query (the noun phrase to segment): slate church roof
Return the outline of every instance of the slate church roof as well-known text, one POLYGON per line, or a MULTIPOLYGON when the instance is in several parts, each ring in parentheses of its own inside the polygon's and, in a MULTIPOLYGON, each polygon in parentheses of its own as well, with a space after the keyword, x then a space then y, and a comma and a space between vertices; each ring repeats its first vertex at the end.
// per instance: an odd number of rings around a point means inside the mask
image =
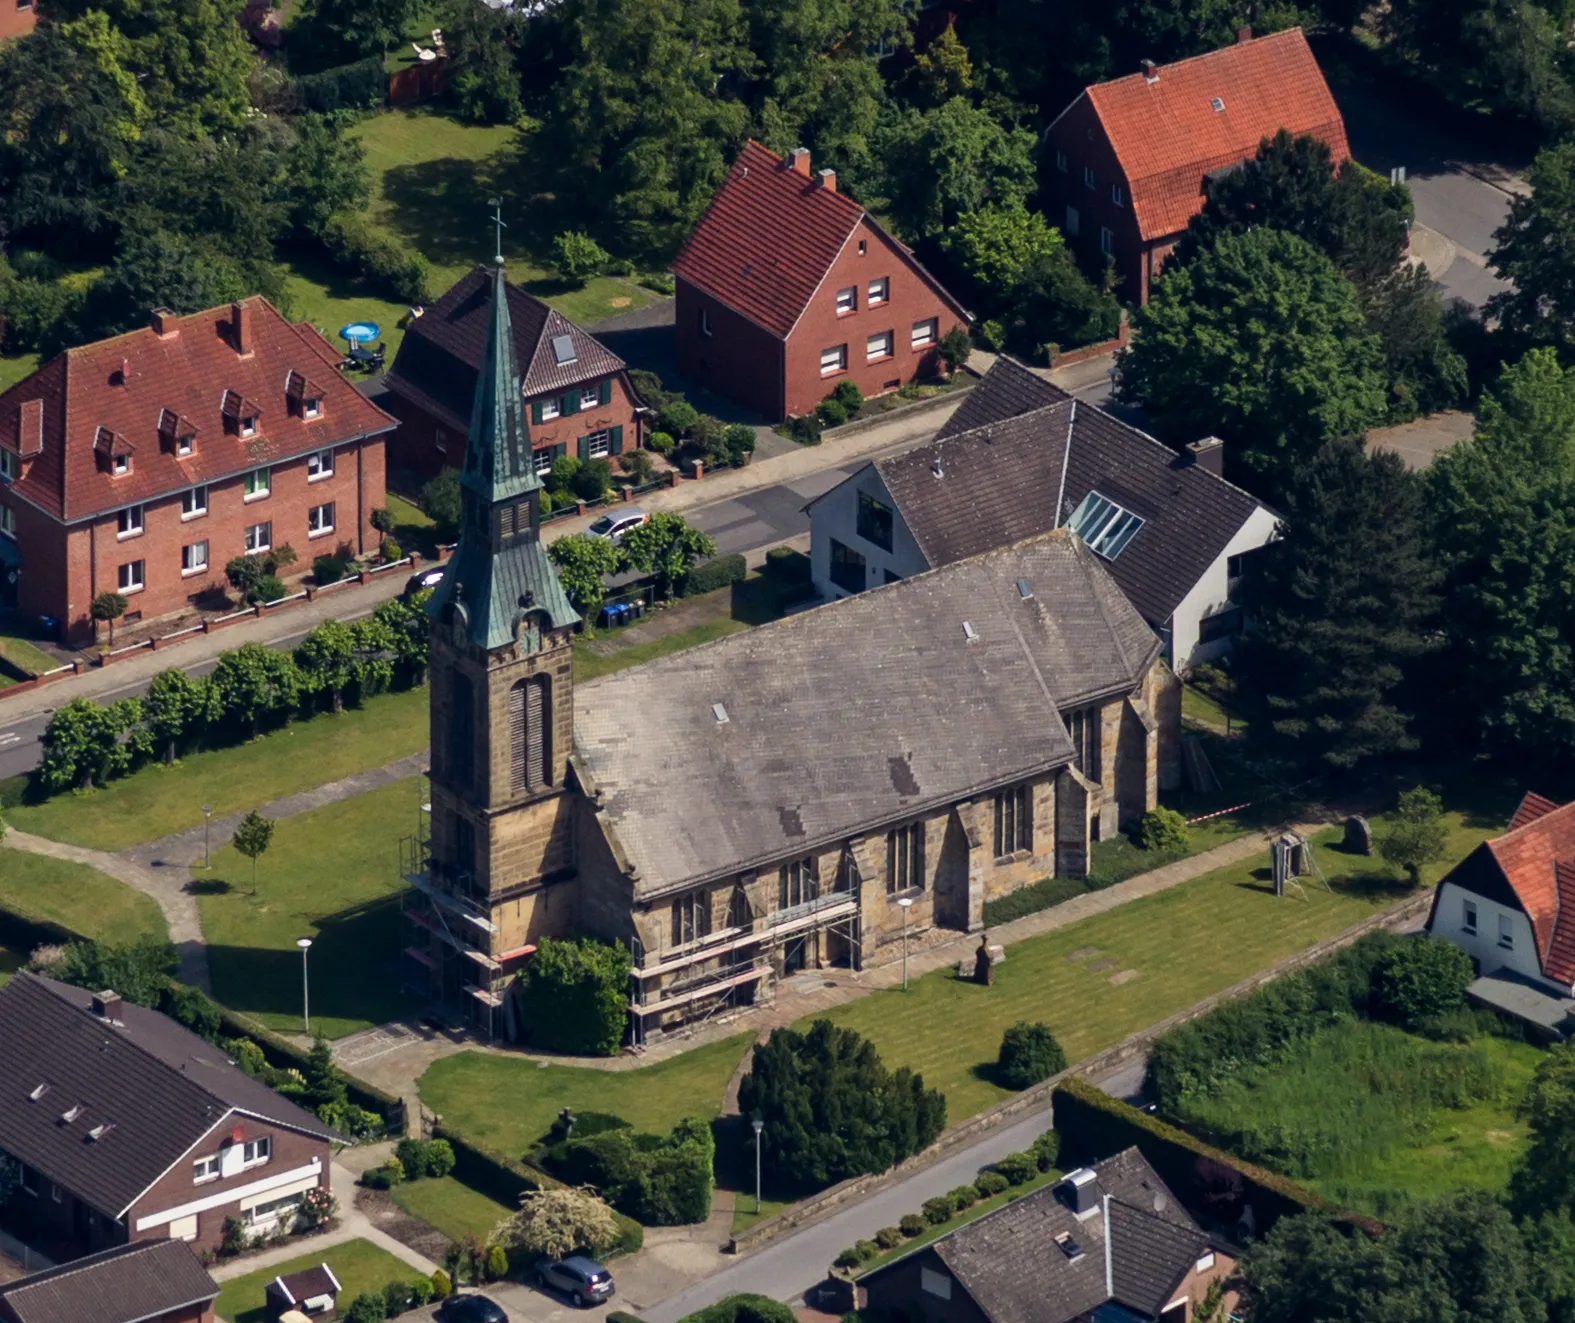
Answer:
POLYGON ((576 763, 633 867, 640 896, 732 873, 1046 771, 1070 760, 1073 748, 1058 711, 1136 687, 1159 652, 1159 642, 1093 554, 1068 533, 1057 532, 907 579, 581 686, 575 692, 576 763))

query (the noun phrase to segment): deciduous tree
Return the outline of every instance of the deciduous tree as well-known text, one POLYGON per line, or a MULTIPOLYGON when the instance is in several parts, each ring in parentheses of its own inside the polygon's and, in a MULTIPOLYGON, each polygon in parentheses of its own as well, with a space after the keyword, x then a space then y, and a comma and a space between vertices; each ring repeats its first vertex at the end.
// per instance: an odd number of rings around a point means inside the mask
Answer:
POLYGON ((126 596, 114 591, 105 591, 96 595, 90 604, 90 616, 94 621, 108 623, 108 644, 112 649, 114 641, 114 622, 126 613, 129 604, 126 596))
POLYGON ((646 522, 625 534, 620 545, 623 559, 630 567, 655 576, 657 593, 664 598, 670 596, 697 562, 716 554, 716 544, 709 536, 689 526, 682 516, 670 513, 657 513, 646 522))
MULTIPOLYGON (((370 196, 370 178, 365 149, 359 139, 340 132, 336 123, 319 115, 305 114, 294 120, 295 141, 289 152, 283 196, 292 226, 300 233, 320 238, 330 218, 336 213, 362 210, 370 196)), ((482 13, 492 13, 483 5, 471 7, 482 13)))
POLYGON ((237 852, 251 860, 253 881, 252 894, 257 895, 257 860, 269 847, 274 829, 273 821, 262 816, 255 810, 251 810, 238 826, 231 840, 237 852))
POLYGON ((248 643, 221 655, 211 679, 225 718, 256 735, 262 723, 287 713, 294 707, 299 690, 300 680, 292 657, 257 643, 248 643))
POLYGON ((583 617, 593 618, 605 599, 605 577, 618 571, 621 558, 618 550, 609 539, 592 537, 585 534, 575 534, 559 539, 548 548, 549 556, 557 570, 559 578, 570 601, 583 617))
POLYGON ((1561 142, 1541 149, 1527 175, 1532 190, 1512 199, 1505 223, 1495 232, 1488 262, 1510 288, 1492 297, 1487 308, 1490 315, 1498 318, 1504 329, 1533 343, 1567 346, 1575 340, 1575 142, 1561 142))
POLYGON ((183 742, 202 730, 218 714, 213 687, 206 678, 194 678, 180 668, 170 668, 155 675, 143 702, 144 719, 151 739, 162 748, 165 764, 173 763, 183 742))
POLYGON ((326 620, 314 627, 297 646, 294 653, 295 664, 302 681, 302 689, 309 693, 327 693, 330 697, 332 709, 335 713, 343 712, 343 691, 353 678, 356 658, 356 640, 352 627, 336 620, 326 620))
POLYGON ((618 1223, 611 1208, 591 1190, 565 1188, 528 1191, 522 1195, 520 1210, 496 1227, 493 1234, 498 1243, 520 1247, 528 1255, 560 1259, 576 1252, 596 1253, 613 1244, 619 1237, 618 1223))
POLYGON ((1418 786, 1401 793, 1393 822, 1380 842, 1380 854, 1385 859, 1404 868, 1412 885, 1421 885, 1421 868, 1442 858, 1447 845, 1448 831, 1443 819, 1443 805, 1438 795, 1425 787, 1418 786))
POLYGON ((118 738, 115 722, 107 710, 91 699, 77 697, 53 712, 41 738, 42 756, 37 774, 43 787, 52 793, 71 788, 89 789, 111 758, 118 738))

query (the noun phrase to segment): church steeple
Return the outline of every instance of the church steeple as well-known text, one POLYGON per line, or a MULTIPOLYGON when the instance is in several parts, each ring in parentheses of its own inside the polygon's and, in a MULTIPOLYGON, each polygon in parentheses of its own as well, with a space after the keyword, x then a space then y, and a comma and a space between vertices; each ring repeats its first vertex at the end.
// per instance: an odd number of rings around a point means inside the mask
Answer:
POLYGON ((514 349, 502 260, 499 256, 494 267, 488 337, 478 377, 468 436, 462 488, 488 506, 540 490, 534 467, 521 390, 521 377, 514 349))

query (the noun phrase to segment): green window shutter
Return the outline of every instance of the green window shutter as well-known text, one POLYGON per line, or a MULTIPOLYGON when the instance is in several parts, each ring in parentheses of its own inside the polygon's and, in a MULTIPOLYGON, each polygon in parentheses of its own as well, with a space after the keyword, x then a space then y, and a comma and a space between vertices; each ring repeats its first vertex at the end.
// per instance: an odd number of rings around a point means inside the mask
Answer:
POLYGON ((582 436, 578 441, 578 457, 582 462, 589 459, 589 436, 582 436))
POLYGON ((610 403, 612 398, 612 378, 605 378, 600 382, 599 393, 599 400, 602 405, 606 405, 610 403))
POLYGON ((579 409, 579 390, 572 390, 563 394, 561 409, 563 415, 567 416, 577 413, 579 409))
POLYGON ((534 424, 538 425, 542 424, 544 420, 542 414, 542 402, 538 400, 531 403, 531 420, 534 424))
POLYGON ((616 455, 621 453, 623 448, 623 428, 621 424, 610 429, 610 444, 609 449, 611 454, 616 455))
POLYGON ((565 456, 567 447, 565 443, 558 443, 553 448, 554 459, 565 456))

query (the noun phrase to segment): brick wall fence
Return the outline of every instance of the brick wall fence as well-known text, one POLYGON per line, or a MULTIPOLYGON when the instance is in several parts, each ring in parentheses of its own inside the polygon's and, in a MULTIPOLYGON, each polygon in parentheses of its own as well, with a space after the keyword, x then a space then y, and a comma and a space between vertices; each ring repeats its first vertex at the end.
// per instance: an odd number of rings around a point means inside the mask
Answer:
POLYGON ((1064 352, 1054 345, 1048 347, 1048 366, 1053 369, 1067 366, 1112 353, 1127 347, 1130 339, 1130 326, 1127 313, 1122 310, 1117 336, 1113 339, 1064 352))
POLYGON ((1123 1040, 1056 1075, 946 1130, 932 1146, 883 1173, 852 1178, 797 1204, 732 1239, 729 1248, 732 1253, 746 1254, 842 1207, 919 1172, 957 1149, 967 1146, 1028 1113, 1044 1109, 1048 1126, 1054 1122, 1049 1110, 1054 1088, 1067 1077, 1103 1075, 1144 1055, 1153 1042, 1176 1027, 1205 1014, 1225 1002, 1245 996, 1282 977, 1319 962, 1368 933, 1380 928, 1397 928, 1426 913, 1432 902, 1430 889, 1386 909, 1123 1040))

